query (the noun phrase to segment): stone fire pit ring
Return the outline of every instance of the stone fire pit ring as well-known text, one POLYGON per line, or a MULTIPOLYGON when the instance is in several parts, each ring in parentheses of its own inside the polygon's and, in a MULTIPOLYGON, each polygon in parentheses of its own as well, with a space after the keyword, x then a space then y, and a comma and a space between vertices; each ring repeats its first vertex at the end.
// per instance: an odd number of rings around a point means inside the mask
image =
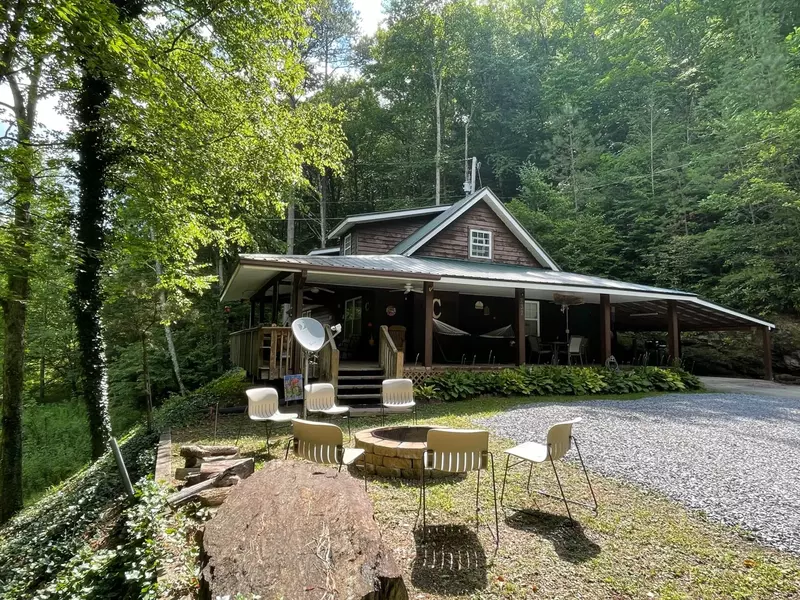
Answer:
MULTIPOLYGON (((420 480, 422 471, 422 458, 425 450, 428 431, 435 428, 428 426, 390 426, 367 429, 354 433, 355 447, 365 449, 366 466, 367 472, 386 477, 420 480)), ((452 474, 434 470, 428 472, 425 476, 441 477, 452 476, 452 474)))

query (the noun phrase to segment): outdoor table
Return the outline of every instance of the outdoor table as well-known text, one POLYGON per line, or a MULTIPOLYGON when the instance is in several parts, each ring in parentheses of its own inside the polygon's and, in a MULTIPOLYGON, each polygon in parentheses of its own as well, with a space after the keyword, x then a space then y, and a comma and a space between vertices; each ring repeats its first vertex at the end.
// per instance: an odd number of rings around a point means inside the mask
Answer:
POLYGON ((559 362, 558 355, 562 352, 561 348, 568 349, 568 342, 556 341, 545 343, 553 347, 552 364, 558 366, 559 362))

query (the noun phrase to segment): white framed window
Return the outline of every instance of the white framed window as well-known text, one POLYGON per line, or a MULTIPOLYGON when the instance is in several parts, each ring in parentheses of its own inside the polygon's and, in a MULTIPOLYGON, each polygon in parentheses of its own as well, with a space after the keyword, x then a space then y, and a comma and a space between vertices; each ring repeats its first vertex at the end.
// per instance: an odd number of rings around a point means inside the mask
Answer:
POLYGON ((475 229, 470 229, 470 242, 469 257, 471 258, 492 259, 492 235, 491 231, 475 229))
POLYGON ((539 301, 526 300, 524 304, 525 316, 525 335, 539 337, 540 335, 540 320, 539 316, 540 314, 539 310, 540 308, 539 301))
POLYGON ((307 317, 312 317, 312 309, 306 309, 302 311, 302 317, 306 318, 307 317))
POLYGON ((352 255, 352 238, 351 234, 347 234, 344 238, 343 247, 343 255, 352 255))

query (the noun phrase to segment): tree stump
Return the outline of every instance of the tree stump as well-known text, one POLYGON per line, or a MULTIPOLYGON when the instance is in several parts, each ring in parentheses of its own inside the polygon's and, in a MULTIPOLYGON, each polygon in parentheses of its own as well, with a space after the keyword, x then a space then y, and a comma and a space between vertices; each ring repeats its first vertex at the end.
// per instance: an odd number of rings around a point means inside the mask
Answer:
POLYGON ((335 597, 371 600, 408 600, 407 590, 390 548, 384 545, 373 512, 372 503, 363 488, 363 482, 344 472, 337 475, 335 470, 297 461, 271 461, 267 466, 236 486, 213 518, 206 524, 203 539, 201 598, 207 599, 236 594, 257 594, 264 598, 316 598, 335 593, 335 597))

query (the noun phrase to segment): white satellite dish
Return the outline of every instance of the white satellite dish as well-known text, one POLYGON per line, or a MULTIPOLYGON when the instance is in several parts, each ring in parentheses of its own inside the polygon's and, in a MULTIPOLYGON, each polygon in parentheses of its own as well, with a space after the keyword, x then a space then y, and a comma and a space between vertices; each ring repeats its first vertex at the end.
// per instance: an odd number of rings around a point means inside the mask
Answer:
POLYGON ((291 326, 294 337, 299 344, 308 352, 317 352, 325 345, 325 331, 323 325, 315 319, 308 317, 294 319, 291 326))

